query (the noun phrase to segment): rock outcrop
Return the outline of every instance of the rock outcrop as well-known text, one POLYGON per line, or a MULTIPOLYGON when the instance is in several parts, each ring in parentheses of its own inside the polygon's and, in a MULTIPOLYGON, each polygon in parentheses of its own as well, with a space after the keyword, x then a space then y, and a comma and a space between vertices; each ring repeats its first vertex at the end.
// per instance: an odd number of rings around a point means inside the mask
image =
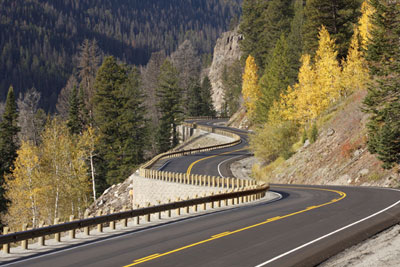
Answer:
POLYGON ((209 72, 209 78, 211 82, 213 92, 212 97, 214 105, 216 111, 221 111, 223 103, 223 94, 222 75, 224 67, 231 64, 236 60, 240 59, 241 55, 240 47, 239 46, 239 42, 243 39, 242 35, 238 33, 238 29, 237 29, 223 33, 216 43, 214 50, 213 59, 209 72))

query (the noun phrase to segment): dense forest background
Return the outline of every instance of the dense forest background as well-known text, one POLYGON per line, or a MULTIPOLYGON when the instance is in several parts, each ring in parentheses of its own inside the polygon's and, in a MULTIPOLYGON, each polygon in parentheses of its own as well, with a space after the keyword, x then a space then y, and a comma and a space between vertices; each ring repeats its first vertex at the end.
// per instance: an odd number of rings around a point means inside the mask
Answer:
POLYGON ((212 53, 213 47, 218 36, 236 22, 241 10, 241 0, 210 0, 204 1, 172 0, 168 1, 154 0, 116 0, 111 2, 103 0, 61 0, 57 1, 35 0, 5 0, 0 2, 0 101, 4 102, 9 86, 13 84, 16 96, 34 86, 41 94, 40 106, 47 111, 54 111, 59 92, 66 84, 68 77, 76 71, 76 56, 84 39, 95 40, 101 51, 107 55, 112 55, 128 64, 145 65, 153 52, 164 50, 168 56, 185 40, 190 40, 197 52, 205 58, 212 53))

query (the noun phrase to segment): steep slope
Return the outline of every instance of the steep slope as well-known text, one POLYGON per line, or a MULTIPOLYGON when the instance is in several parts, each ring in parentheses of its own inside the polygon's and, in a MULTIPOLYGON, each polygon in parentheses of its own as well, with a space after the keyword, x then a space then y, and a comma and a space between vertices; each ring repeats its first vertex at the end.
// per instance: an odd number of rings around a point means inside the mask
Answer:
POLYGON ((275 162, 269 169, 269 178, 272 183, 306 184, 359 185, 367 185, 399 187, 399 169, 385 170, 381 168, 381 163, 375 156, 368 152, 366 145, 367 138, 365 125, 368 117, 361 109, 362 105, 362 101, 366 94, 366 91, 358 91, 331 110, 320 121, 319 135, 316 142, 312 144, 307 143, 301 148, 287 161, 275 162))

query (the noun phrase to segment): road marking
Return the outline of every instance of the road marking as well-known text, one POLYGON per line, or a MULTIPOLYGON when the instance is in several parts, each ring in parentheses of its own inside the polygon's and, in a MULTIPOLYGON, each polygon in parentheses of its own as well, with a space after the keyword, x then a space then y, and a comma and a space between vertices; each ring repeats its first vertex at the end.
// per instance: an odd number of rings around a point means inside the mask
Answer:
POLYGON ((247 148, 243 148, 235 150, 222 153, 215 155, 210 156, 202 158, 198 160, 193 162, 188 168, 186 174, 189 175, 190 175, 192 169, 194 165, 201 161, 208 159, 214 158, 222 155, 226 155, 229 154, 243 150, 247 150, 247 148))
POLYGON ((275 257, 256 266, 254 267, 261 267, 273 262, 281 258, 301 249, 312 244, 332 235, 362 222, 382 213, 395 206, 400 203, 400 201, 397 201, 397 202, 386 208, 367 217, 336 230, 318 238, 311 241, 291 250, 275 257))
POLYGON ((316 190, 332 192, 339 194, 341 198, 331 200, 331 201, 313 207, 309 207, 299 211, 284 215, 280 216, 273 217, 259 223, 242 228, 233 231, 221 233, 222 234, 213 235, 211 238, 200 241, 199 242, 184 246, 180 248, 163 253, 159 254, 153 254, 158 256, 147 259, 142 257, 143 260, 139 262, 134 261, 132 264, 126 265, 123 267, 129 267, 137 265, 158 258, 178 252, 188 248, 194 247, 202 244, 206 243, 231 235, 247 230, 260 226, 276 221, 286 218, 315 209, 328 205, 335 203, 340 200, 344 199, 346 197, 346 193, 337 190, 329 189, 318 188, 300 187, 295 187, 277 186, 283 188, 290 188, 312 190, 316 190))
POLYGON ((244 155, 240 155, 238 156, 234 156, 236 157, 229 158, 223 161, 218 164, 218 171, 219 175, 223 178, 225 178, 222 174, 220 168, 221 165, 226 162, 230 160, 232 160, 239 157, 241 157, 244 155))

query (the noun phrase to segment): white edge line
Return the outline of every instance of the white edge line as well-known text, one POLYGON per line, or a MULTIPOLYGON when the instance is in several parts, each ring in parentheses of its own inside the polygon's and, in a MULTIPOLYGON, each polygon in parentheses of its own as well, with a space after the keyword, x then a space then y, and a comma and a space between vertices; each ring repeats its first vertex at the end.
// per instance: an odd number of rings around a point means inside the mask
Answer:
MULTIPOLYGON (((17 258, 15 261, 7 263, 1 263, 0 261, 0 266, 10 266, 37 259, 61 253, 68 251, 73 250, 91 245, 105 242, 116 239, 133 235, 144 232, 150 231, 154 229, 166 227, 171 225, 194 220, 200 218, 200 215, 207 216, 215 214, 215 212, 209 212, 211 213, 197 214, 192 214, 194 215, 183 220, 176 216, 177 220, 169 222, 161 223, 161 224, 143 228, 134 230, 136 229, 127 230, 127 232, 123 232, 115 236, 112 236, 112 232, 108 233, 111 236, 99 237, 104 239, 91 241, 92 240, 88 240, 87 243, 81 243, 71 244, 73 247, 62 248, 62 247, 55 251, 51 251, 43 252, 45 254, 28 256, 28 258, 19 260, 17 258)), ((236 207, 232 207, 227 209, 223 209, 218 212, 223 213, 239 210, 251 206, 255 206, 261 204, 258 202, 254 203, 247 205, 236 207)), ((281 194, 273 191, 269 191, 279 196, 276 198, 265 201, 266 202, 262 204, 268 204, 273 203, 282 199, 283 197, 281 194)))
POLYGON ((229 158, 223 161, 218 164, 218 171, 219 175, 223 178, 225 178, 222 174, 220 169, 221 165, 227 161, 240 157, 246 155, 244 154, 242 155, 237 156, 230 158, 229 158))
MULTIPOLYGON (((312 244, 332 235, 344 230, 353 226, 369 219, 386 211, 400 203, 400 200, 395 203, 382 210, 379 211, 371 215, 360 220, 343 227, 325 235, 311 241, 291 250, 286 252, 271 259, 260 264, 255 266, 256 267, 260 267, 264 266, 281 258, 301 249, 312 244)), ((389 189, 391 190, 400 191, 395 189, 389 189)))

